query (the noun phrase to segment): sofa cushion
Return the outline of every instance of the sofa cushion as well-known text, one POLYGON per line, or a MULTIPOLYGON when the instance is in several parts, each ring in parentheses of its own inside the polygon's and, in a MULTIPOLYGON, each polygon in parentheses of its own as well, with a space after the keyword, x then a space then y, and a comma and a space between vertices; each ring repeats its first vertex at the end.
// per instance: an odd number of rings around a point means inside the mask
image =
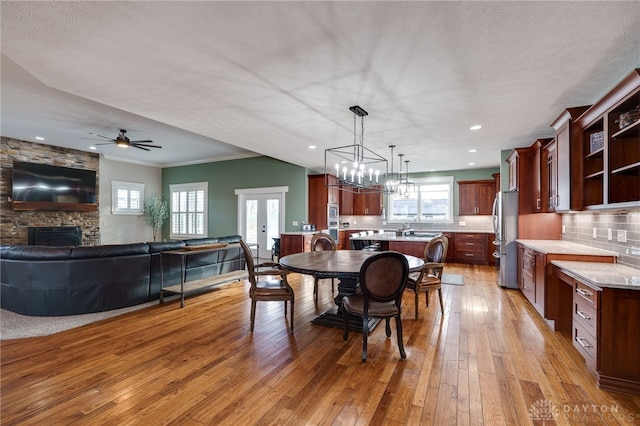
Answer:
POLYGON ((75 259, 86 258, 113 257, 118 256, 126 256, 142 254, 149 254, 149 246, 145 243, 133 243, 131 244, 107 245, 83 247, 76 247, 72 248, 70 257, 75 259))
POLYGON ((211 238, 200 238, 184 240, 185 244, 188 246, 193 246, 209 244, 214 244, 220 242, 218 237, 213 237, 211 238))
POLYGON ((30 245, 28 246, 4 246, 0 247, 0 258, 18 260, 47 260, 66 259, 70 258, 72 247, 70 246, 59 247, 47 246, 30 245))
POLYGON ((239 243, 241 239, 242 241, 242 236, 238 235, 229 235, 231 236, 218 237, 218 242, 222 243, 226 243, 230 244, 235 243, 239 243))
POLYGON ((182 249, 186 245, 184 241, 171 241, 167 242, 148 242, 149 250, 150 253, 158 253, 163 251, 176 250, 182 249))

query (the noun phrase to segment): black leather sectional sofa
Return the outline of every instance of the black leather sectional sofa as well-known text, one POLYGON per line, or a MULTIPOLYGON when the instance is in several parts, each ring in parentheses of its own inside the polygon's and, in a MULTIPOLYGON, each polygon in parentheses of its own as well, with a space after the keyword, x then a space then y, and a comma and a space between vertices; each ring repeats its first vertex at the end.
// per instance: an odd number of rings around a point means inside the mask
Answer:
POLYGON ((219 243, 229 244, 220 250, 198 253, 188 256, 185 271, 185 280, 189 281, 245 269, 244 253, 238 243, 242 236, 233 235, 219 238, 205 238, 181 241, 140 243, 83 247, 13 246, 0 246, 0 299, 2 308, 24 315, 41 316, 71 315, 105 311, 139 304, 159 299, 162 274, 165 286, 180 282, 181 265, 178 257, 164 257, 161 264, 161 251, 180 249, 185 246, 219 243))

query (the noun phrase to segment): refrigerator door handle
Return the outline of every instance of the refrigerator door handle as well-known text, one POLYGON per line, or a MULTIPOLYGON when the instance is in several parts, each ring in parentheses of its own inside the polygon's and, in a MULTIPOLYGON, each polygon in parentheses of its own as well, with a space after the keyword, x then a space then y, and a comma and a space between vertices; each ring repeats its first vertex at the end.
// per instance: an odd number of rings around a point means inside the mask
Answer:
POLYGON ((501 194, 496 194, 496 198, 494 200, 492 208, 492 213, 493 217, 492 218, 493 222, 494 234, 496 234, 496 239, 500 240, 501 239, 499 235, 498 224, 499 220, 498 213, 498 205, 499 195, 501 194))

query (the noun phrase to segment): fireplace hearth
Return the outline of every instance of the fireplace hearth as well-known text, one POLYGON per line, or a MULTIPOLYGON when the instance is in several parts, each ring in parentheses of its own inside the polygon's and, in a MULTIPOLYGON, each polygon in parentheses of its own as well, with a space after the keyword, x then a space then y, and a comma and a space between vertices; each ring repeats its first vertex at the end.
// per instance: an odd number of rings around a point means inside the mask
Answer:
POLYGON ((57 227, 28 227, 28 245, 59 246, 80 246, 82 242, 82 231, 80 226, 61 226, 57 227))

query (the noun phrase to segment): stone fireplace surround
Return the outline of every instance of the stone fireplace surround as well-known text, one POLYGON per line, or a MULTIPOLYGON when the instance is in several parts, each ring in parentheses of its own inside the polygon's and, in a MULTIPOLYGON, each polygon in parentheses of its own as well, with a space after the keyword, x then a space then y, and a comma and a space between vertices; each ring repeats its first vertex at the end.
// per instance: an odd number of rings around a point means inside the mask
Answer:
MULTIPOLYGON (((60 227, 77 226, 81 227, 82 239, 80 245, 94 245, 99 231, 99 211, 22 211, 14 210, 8 200, 11 195, 13 160, 20 161, 93 170, 97 171, 97 182, 99 182, 99 155, 82 151, 19 140, 5 137, 0 138, 0 226, 1 244, 6 245, 28 245, 28 227, 60 227)), ((99 203, 99 193, 96 192, 96 202, 99 203)), ((96 190, 100 191, 98 183, 96 190)))

